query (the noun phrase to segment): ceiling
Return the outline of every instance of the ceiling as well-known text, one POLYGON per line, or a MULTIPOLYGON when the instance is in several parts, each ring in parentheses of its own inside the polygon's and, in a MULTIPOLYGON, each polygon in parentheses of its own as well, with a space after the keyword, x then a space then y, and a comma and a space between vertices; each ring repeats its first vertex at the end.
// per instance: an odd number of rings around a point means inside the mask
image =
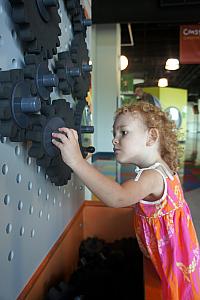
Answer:
POLYGON ((123 71, 123 74, 129 73, 133 73, 133 78, 143 78, 145 86, 157 86, 159 77, 167 77, 169 82, 169 86, 174 87, 184 88, 188 89, 189 101, 196 101, 200 96, 200 65, 192 65, 190 64, 180 65, 180 69, 175 71, 166 71, 164 67, 167 58, 172 57, 179 58, 179 28, 181 24, 192 24, 200 22, 200 0, 142 0, 138 1, 128 0, 118 1, 92 0, 92 18, 94 24, 117 23, 121 23, 121 54, 127 56, 129 63, 127 69, 123 71), (122 46, 131 43, 130 32, 132 32, 133 42, 133 46, 122 46))

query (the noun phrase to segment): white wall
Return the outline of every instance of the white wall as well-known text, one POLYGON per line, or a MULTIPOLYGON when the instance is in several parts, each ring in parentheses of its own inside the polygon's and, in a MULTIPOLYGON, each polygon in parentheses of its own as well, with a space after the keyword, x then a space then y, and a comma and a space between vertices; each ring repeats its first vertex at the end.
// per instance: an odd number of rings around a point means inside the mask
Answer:
POLYGON ((114 113, 117 107, 117 103, 120 95, 120 63, 119 65, 120 57, 120 24, 100 24, 92 26, 92 59, 93 63, 92 82, 92 90, 94 113, 94 124, 95 128, 94 139, 94 145, 96 149, 96 152, 112 152, 112 129, 114 113))

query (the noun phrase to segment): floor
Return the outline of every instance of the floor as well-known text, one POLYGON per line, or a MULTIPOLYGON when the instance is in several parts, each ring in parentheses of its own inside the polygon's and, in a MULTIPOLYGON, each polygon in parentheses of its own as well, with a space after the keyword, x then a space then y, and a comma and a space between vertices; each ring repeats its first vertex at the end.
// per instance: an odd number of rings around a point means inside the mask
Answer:
MULTIPOLYGON (((186 200, 190 207, 197 233, 200 242, 200 178, 200 132, 198 133, 187 133, 186 142, 181 144, 184 150, 184 154, 180 162, 180 168, 178 172, 182 185, 186 200)), ((114 159, 106 159, 104 154, 103 159, 97 159, 94 163, 98 170, 104 174, 108 176, 113 178, 119 182, 122 182, 132 177, 134 170, 134 166, 128 165, 119 166, 114 159)))

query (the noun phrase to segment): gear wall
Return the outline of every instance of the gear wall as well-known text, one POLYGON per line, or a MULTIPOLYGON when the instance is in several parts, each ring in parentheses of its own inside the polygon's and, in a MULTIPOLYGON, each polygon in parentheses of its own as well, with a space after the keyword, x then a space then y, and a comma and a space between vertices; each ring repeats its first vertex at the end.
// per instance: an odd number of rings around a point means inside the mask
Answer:
POLYGON ((58 153, 52 146, 50 140, 51 132, 63 124, 78 130, 83 157, 92 149, 88 149, 82 145, 82 133, 87 132, 92 133, 94 129, 90 126, 81 126, 81 116, 89 87, 89 78, 91 70, 89 63, 87 46, 81 51, 74 41, 78 40, 81 45, 90 43, 86 37, 86 31, 89 21, 84 17, 82 8, 77 10, 78 1, 9 0, 0 0, 0 7, 0 154, 0 189, 1 193, 0 212, 0 228, 1 248, 0 265, 4 279, 0 281, 0 300, 15 300, 25 285, 73 217, 84 199, 84 186, 68 167, 63 164, 58 153), (70 4, 70 8, 66 6, 70 4))

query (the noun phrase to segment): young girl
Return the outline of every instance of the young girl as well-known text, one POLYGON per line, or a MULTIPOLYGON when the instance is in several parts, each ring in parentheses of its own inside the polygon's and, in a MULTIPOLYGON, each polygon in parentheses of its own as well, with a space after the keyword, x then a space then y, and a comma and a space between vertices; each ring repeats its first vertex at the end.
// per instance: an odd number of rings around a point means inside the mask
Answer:
POLYGON ((151 259, 161 279, 163 300, 200 300, 200 275, 199 246, 188 205, 184 199, 183 193, 177 173, 177 158, 178 148, 177 135, 174 123, 168 119, 167 115, 157 107, 145 102, 141 102, 119 109, 116 114, 113 129, 114 136, 113 140, 114 152, 119 163, 131 163, 136 165, 137 176, 125 182, 121 185, 100 173, 82 157, 79 146, 77 132, 72 129, 64 128, 59 129, 61 133, 53 133, 53 144, 59 148, 64 162, 69 165, 90 190, 108 206, 117 207, 133 206, 136 212, 135 221, 135 229, 138 242, 143 253, 151 259), (54 139, 58 137, 59 141, 54 139))

